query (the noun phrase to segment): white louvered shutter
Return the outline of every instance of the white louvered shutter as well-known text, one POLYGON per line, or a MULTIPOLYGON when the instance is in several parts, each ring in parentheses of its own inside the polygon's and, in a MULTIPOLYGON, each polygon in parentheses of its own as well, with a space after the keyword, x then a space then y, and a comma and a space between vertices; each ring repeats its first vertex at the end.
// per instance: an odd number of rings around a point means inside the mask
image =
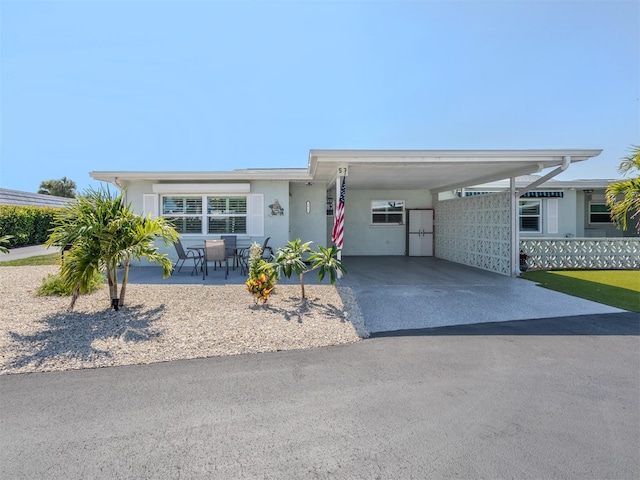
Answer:
POLYGON ((247 234, 250 236, 260 237, 264 236, 264 194, 251 194, 247 197, 249 206, 247 224, 247 234))
POLYGON ((559 231, 558 205, 558 199, 547 199, 547 233, 552 234, 557 234, 559 231))
POLYGON ((145 218, 149 215, 151 215, 151 218, 157 218, 159 215, 159 198, 158 194, 143 194, 143 215, 145 218))

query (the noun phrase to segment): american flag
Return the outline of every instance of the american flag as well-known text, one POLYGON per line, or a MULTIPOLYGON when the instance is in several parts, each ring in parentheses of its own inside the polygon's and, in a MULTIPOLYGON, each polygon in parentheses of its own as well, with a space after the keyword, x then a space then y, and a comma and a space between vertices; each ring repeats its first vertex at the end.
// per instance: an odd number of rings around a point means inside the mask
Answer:
POLYGON ((344 220, 345 192, 345 177, 343 177, 340 192, 339 198, 335 213, 333 229, 332 234, 332 241, 335 243, 336 247, 341 249, 343 246, 344 220))

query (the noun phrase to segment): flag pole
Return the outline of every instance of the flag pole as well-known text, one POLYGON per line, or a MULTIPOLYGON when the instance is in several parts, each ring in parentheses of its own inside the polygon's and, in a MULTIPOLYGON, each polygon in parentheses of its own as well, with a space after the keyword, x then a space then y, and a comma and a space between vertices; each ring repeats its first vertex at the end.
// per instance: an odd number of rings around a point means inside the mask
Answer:
MULTIPOLYGON (((334 224, 336 219, 338 203, 341 195, 341 190, 342 176, 338 176, 336 179, 336 194, 335 198, 336 200, 334 206, 334 224)), ((342 261, 342 250, 341 247, 337 254, 338 261, 342 261)), ((342 272, 338 269, 337 275, 338 279, 342 279, 342 272)))

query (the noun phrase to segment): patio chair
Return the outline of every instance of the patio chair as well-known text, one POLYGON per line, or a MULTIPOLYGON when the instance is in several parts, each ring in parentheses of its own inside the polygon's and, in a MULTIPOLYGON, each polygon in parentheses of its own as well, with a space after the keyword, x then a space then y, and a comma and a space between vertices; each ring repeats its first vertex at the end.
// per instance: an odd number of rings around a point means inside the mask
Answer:
POLYGON ((194 250, 190 249, 186 251, 181 243, 180 239, 173 243, 178 255, 178 258, 175 264, 172 266, 172 275, 177 266, 179 273, 186 260, 194 259, 194 266, 191 275, 192 275, 196 272, 198 267, 204 258, 204 256, 201 250, 194 250))
POLYGON ((203 281, 208 273, 208 262, 214 262, 214 271, 216 268, 216 263, 224 261, 225 263, 225 280, 228 276, 228 259, 227 261, 225 242, 222 240, 205 240, 203 274, 203 281))
POLYGON ((232 267, 235 272, 235 266, 239 266, 239 262, 240 254, 237 248, 237 237, 234 235, 222 235, 221 238, 225 243, 225 247, 227 259, 232 259, 232 267))
POLYGON ((267 237, 264 242, 261 248, 262 250, 262 258, 268 260, 270 260, 273 255, 273 251, 271 247, 267 246, 270 239, 270 237, 267 237))

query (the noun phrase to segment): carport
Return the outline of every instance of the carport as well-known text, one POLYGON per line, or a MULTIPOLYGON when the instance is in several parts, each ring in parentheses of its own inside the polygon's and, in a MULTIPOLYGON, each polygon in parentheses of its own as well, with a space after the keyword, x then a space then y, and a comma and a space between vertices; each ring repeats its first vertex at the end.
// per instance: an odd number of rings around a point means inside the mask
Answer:
POLYGON ((445 326, 532 319, 615 313, 624 312, 619 309, 543 288, 532 282, 519 278, 506 276, 433 257, 413 257, 393 256, 389 257, 344 257, 349 272, 340 280, 340 284, 351 287, 357 299, 368 330, 372 333, 431 328, 445 326))
POLYGON ((406 229, 401 223, 395 231, 388 225, 384 231, 368 223, 371 211, 367 203, 376 198, 409 198, 413 208, 433 208, 435 212, 434 233, 434 257, 509 276, 519 276, 518 198, 524 193, 564 171, 573 163, 586 160, 599 154, 602 150, 568 149, 547 150, 310 150, 308 168, 311 181, 327 184, 328 200, 337 199, 342 176, 346 177, 346 198, 343 255, 348 256, 401 255, 406 229), (510 178, 510 189, 502 193, 470 197, 449 198, 454 191, 475 185, 510 178), (515 189, 515 177, 546 171, 539 180, 523 188, 515 189))

